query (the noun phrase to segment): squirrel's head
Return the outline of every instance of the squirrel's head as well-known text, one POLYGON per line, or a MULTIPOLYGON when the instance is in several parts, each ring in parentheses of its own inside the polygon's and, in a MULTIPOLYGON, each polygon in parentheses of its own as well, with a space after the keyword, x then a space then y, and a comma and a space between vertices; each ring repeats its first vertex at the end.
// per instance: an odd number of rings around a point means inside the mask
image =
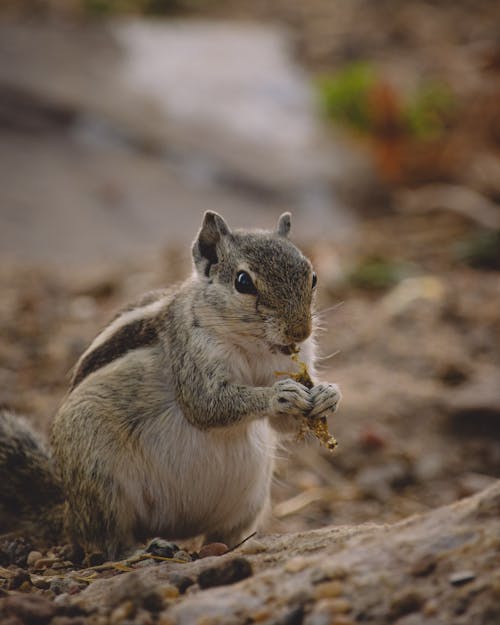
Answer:
POLYGON ((263 340, 273 348, 286 351, 308 338, 312 330, 312 306, 317 277, 310 262, 288 238, 291 221, 290 213, 284 213, 280 217, 275 231, 231 231, 224 219, 218 213, 207 211, 204 216, 203 223, 193 246, 193 258, 198 277, 206 283, 205 296, 208 309, 206 324, 231 330, 240 335, 263 340))

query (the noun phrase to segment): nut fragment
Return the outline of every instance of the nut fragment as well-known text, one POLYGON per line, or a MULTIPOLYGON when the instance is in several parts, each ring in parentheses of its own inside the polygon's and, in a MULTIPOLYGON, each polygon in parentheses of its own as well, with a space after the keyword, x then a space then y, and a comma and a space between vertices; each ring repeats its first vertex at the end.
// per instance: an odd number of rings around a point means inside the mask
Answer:
MULTIPOLYGON (((305 417, 301 423, 299 431, 297 436, 297 440, 303 440, 308 432, 312 432, 323 446, 332 452, 338 444, 334 436, 329 433, 327 421, 326 417, 312 418, 305 417)), ((307 369, 307 365, 298 359, 298 355, 296 351, 291 357, 294 362, 300 367, 298 373, 288 372, 276 372, 277 375, 286 375, 309 389, 313 388, 314 384, 307 369)))

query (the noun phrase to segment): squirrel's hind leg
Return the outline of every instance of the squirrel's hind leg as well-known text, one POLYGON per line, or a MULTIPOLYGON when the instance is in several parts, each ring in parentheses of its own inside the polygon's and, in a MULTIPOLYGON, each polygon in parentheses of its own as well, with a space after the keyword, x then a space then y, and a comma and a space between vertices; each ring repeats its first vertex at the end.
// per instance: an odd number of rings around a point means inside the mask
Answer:
POLYGON ((117 514, 115 502, 103 501, 97 490, 91 488, 89 483, 84 488, 80 487, 77 492, 72 492, 67 501, 65 513, 65 524, 74 544, 81 545, 87 554, 95 552, 101 552, 110 560, 116 559, 125 553, 135 543, 133 533, 126 521, 126 516, 117 514))

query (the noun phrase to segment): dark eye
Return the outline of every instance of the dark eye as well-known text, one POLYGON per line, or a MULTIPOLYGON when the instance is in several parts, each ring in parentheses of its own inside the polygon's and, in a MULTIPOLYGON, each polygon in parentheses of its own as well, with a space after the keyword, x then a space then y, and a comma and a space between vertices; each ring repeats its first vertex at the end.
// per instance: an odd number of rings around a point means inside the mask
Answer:
POLYGON ((312 289, 314 289, 316 287, 317 283, 317 274, 314 272, 313 271, 312 278, 312 289))
POLYGON ((238 292, 247 294, 257 295, 257 290, 250 276, 247 272, 243 271, 239 271, 236 276, 235 283, 235 287, 238 292))

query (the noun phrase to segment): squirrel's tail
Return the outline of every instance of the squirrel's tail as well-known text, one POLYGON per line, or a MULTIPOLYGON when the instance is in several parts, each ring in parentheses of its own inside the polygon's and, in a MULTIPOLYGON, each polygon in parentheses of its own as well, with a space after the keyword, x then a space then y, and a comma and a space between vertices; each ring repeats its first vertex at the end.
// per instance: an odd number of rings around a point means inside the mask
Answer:
POLYGON ((0 534, 8 533, 55 542, 62 539, 62 515, 64 495, 50 457, 40 437, 34 432, 23 418, 7 411, 0 411, 0 534))

